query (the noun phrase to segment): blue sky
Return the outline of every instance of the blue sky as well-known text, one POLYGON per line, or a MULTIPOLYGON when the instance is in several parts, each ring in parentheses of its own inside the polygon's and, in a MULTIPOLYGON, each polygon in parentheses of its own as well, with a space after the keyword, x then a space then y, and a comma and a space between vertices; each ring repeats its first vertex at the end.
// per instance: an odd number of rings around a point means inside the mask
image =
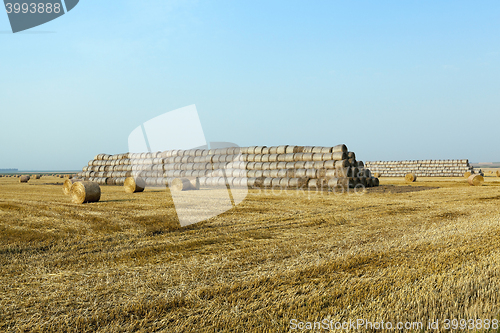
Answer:
POLYGON ((81 0, 77 7, 58 19, 23 33, 11 34, 7 14, 0 15, 0 111, 2 127, 0 134, 0 168, 41 169, 80 169, 97 153, 119 153, 127 151, 127 138, 131 131, 142 123, 165 112, 196 103, 207 141, 231 141, 243 146, 291 144, 328 146, 344 143, 362 160, 439 159, 468 158, 472 161, 500 161, 497 130, 500 107, 500 1, 439 1, 169 1, 163 0, 129 1, 101 1, 81 0))

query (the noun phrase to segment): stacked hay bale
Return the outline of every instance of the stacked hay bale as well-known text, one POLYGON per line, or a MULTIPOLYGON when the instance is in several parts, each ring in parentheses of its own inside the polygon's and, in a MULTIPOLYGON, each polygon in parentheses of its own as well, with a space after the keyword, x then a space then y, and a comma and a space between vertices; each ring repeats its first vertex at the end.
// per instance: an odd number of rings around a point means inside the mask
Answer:
MULTIPOLYGON (((130 153, 113 155, 99 154, 76 176, 87 181, 92 181, 102 185, 124 185, 127 178, 141 179, 145 186, 153 187, 157 186, 174 185, 174 179, 184 178, 190 180, 197 179, 195 187, 212 187, 223 186, 242 187, 299 188, 322 189, 330 187, 353 187, 360 186, 367 187, 378 186, 378 181, 365 166, 363 162, 357 161, 354 152, 348 152, 346 145, 338 145, 334 147, 302 146, 291 146, 286 145, 270 147, 257 146, 237 148, 174 150, 152 153, 130 153)), ((128 192, 139 192, 141 187, 130 183, 128 192)), ((185 182, 181 185, 177 180, 175 188, 190 186, 185 182)))
POLYGON ((382 177, 404 177, 408 174, 411 173, 418 177, 463 177, 467 172, 474 173, 474 170, 467 159, 461 160, 435 160, 391 161, 381 161, 367 162, 365 166, 374 173, 378 174, 382 177))

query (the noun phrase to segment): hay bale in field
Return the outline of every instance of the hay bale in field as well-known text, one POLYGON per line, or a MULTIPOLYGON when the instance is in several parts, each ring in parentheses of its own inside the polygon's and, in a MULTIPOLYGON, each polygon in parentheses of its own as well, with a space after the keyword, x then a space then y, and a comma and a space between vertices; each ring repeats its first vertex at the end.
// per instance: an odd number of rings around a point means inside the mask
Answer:
POLYGON ((464 176, 467 180, 472 174, 471 172, 465 172, 464 175, 464 176))
POLYGON ((75 182, 71 187, 70 193, 72 198, 73 203, 80 204, 94 202, 99 202, 101 195, 101 190, 98 184, 94 182, 86 181, 80 182, 75 182))
POLYGON ((125 179, 124 185, 124 189, 126 193, 134 193, 143 192, 146 186, 145 182, 143 178, 139 178, 129 177, 125 179))
POLYGON ((472 174, 468 179, 468 183, 472 186, 480 186, 482 185, 484 181, 484 177, 482 175, 478 174, 472 174))
POLYGON ((63 188, 63 193, 66 195, 70 195, 71 191, 71 188, 74 183, 78 181, 84 181, 80 179, 67 179, 64 181, 63 188))
POLYGON ((500 177, 500 170, 497 170, 496 172, 496 176, 499 177, 500 177))
POLYGON ((417 176, 413 173, 408 173, 407 175, 406 173, 405 180, 408 182, 415 182, 417 180, 417 176))
MULTIPOLYGON (((186 178, 176 178, 171 182, 170 186, 170 190, 177 191, 197 190, 196 185, 193 185, 192 181, 186 178)), ((198 184, 198 189, 199 187, 199 182, 198 184)))
POLYGON ((20 183, 26 183, 30 180, 30 176, 26 175, 21 175, 19 179, 20 183))

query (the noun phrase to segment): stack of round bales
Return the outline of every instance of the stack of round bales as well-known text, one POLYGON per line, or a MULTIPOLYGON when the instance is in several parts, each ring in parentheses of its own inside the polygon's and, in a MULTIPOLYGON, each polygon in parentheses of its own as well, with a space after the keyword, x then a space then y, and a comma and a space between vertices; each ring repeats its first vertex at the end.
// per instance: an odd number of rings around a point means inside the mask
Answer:
POLYGON ((475 171, 466 158, 462 160, 417 160, 395 161, 379 161, 367 162, 366 165, 372 172, 378 174, 382 177, 404 177, 408 174, 412 174, 418 177, 464 177, 469 171, 472 175, 475 171))
POLYGON ((346 146, 342 144, 332 147, 283 145, 268 147, 264 146, 236 147, 212 149, 171 150, 162 152, 130 153, 113 155, 99 154, 84 167, 77 177, 87 181, 92 181, 102 185, 123 185, 127 182, 127 189, 130 193, 143 191, 144 187, 167 186, 174 188, 225 187, 223 186, 261 188, 299 188, 316 190, 337 187, 367 187, 378 186, 378 179, 374 177, 364 163, 356 160, 355 152, 349 152, 346 146), (192 186, 184 181, 173 181, 177 179, 188 179, 192 186), (132 178, 131 182, 126 180, 132 178))

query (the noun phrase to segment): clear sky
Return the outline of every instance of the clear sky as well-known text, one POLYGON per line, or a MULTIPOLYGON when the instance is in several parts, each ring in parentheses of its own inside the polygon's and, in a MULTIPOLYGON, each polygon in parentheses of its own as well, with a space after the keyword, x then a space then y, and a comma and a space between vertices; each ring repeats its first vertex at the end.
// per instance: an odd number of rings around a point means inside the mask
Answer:
POLYGON ((11 34, 7 14, 0 14, 0 168, 41 169, 80 169, 98 153, 121 153, 127 151, 127 138, 131 131, 142 123, 165 112, 193 104, 197 106, 207 141, 231 141, 241 146, 290 144, 331 146, 343 142, 362 160, 437 159, 467 158, 473 161, 500 161, 500 146, 498 138, 500 107, 500 1, 252 1, 82 0, 71 12, 53 21, 23 33, 11 34))

